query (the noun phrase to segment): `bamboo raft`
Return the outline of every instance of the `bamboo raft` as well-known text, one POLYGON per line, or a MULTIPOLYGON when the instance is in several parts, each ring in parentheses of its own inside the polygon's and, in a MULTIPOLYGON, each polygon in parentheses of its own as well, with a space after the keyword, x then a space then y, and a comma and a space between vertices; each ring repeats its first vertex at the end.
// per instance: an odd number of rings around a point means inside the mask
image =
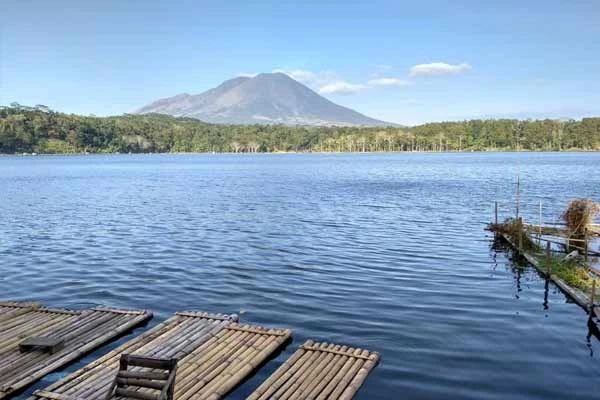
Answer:
MULTIPOLYGON (((235 315, 213 314, 194 312, 178 312, 171 318, 139 336, 125 343, 101 358, 42 390, 36 391, 29 400, 103 400, 119 368, 119 361, 122 354, 165 359, 178 358, 176 382, 174 398, 179 400, 220 399, 240 383, 291 337, 291 331, 287 329, 270 329, 258 326, 239 325, 235 315)), ((148 389, 139 388, 142 397, 148 389)))
POLYGON ((246 400, 285 399, 335 399, 346 400, 351 399, 363 383, 371 370, 377 365, 380 355, 376 352, 370 352, 363 349, 325 343, 316 343, 308 340, 246 400))
POLYGON ((101 308, 79 311, 43 308, 38 303, 21 303, 7 302, 0 305, 0 399, 4 398, 78 358, 151 318, 152 314, 145 311, 135 311, 101 308), (51 354, 40 351, 25 351, 18 346, 26 340, 56 341, 62 346, 51 354))
POLYGON ((29 303, 7 302, 0 302, 0 321, 8 320, 14 317, 28 312, 36 308, 40 307, 40 303, 29 303))

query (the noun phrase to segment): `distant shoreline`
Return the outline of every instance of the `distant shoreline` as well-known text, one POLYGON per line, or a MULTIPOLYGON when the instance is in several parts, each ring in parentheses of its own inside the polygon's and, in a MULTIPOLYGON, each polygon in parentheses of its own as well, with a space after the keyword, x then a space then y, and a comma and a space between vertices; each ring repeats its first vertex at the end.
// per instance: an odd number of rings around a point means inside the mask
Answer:
POLYGON ((142 155, 146 155, 150 156, 157 155, 238 155, 242 156, 261 155, 339 155, 346 154, 350 155, 373 154, 471 154, 476 153, 480 154, 493 153, 600 153, 600 150, 571 149, 571 150, 505 150, 489 150, 449 151, 395 151, 389 152, 375 151, 371 152, 367 151, 363 152, 329 152, 307 151, 285 151, 263 152, 163 152, 135 152, 129 153, 113 152, 74 153, 0 153, 0 157, 24 157, 73 156, 112 156, 121 155, 125 156, 142 155))
POLYGON ((130 115, 98 118, 18 108, 0 108, 0 152, 11 154, 36 154, 133 153, 203 154, 306 153, 422 153, 488 151, 502 152, 520 150, 545 151, 600 151, 600 118, 586 118, 579 121, 559 121, 479 120, 433 123, 412 127, 309 127, 274 125, 217 125, 187 118, 179 118, 156 114, 130 115))

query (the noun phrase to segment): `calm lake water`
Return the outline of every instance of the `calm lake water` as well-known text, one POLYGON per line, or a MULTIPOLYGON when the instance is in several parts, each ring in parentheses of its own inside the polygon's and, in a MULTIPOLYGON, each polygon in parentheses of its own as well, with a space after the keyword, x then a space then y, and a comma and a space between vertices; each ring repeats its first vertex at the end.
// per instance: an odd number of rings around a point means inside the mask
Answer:
MULTIPOLYGON (((556 221, 570 197, 600 197, 600 154, 554 154, 532 153, 472 154, 262 155, 138 155, 67 157, 0 157, 0 298, 39 301, 52 306, 77 308, 99 304, 155 310, 151 327, 177 311, 189 309, 231 313, 242 311, 242 322, 292 328, 294 342, 228 397, 240 400, 252 391, 307 338, 356 345, 381 352, 382 360, 359 393, 357 399, 593 399, 600 394, 600 341, 589 334, 584 311, 571 302, 551 283, 546 293, 544 281, 531 267, 517 267, 508 251, 493 246, 493 237, 483 228, 493 217, 493 202, 498 199, 502 216, 514 215, 516 169, 520 163, 522 186, 522 216, 537 221, 538 203, 543 200, 545 221, 556 221)), ((129 338, 131 334, 38 383, 35 388, 45 386, 129 338)))

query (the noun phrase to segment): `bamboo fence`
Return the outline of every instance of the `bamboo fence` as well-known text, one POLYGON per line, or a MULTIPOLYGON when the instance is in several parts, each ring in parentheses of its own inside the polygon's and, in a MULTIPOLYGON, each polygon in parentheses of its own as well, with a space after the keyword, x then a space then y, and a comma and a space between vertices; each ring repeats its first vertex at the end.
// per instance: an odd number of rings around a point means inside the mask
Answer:
MULTIPOLYGON (((195 312, 181 312, 154 328, 124 344, 106 355, 43 390, 37 391, 29 400, 99 400, 104 399, 112 381, 117 373, 121 354, 127 354, 164 359, 177 358, 178 362, 174 398, 179 400, 220 399, 260 366, 271 355, 291 337, 291 330, 270 329, 257 326, 239 325, 235 315, 212 314, 195 312)), ((151 395, 150 389, 136 388, 140 395, 151 395)))
POLYGON ((370 352, 363 349, 325 343, 316 343, 310 340, 302 346, 253 393, 246 400, 283 399, 351 399, 363 383, 371 370, 377 365, 380 355, 376 352, 370 352))
POLYGON ((144 311, 135 311, 100 308, 78 311, 43 308, 36 304, 0 303, 0 313, 2 317, 0 325, 0 400, 36 381, 51 372, 77 359, 152 317, 151 313, 144 311), (19 343, 27 337, 43 337, 60 339, 64 343, 61 349, 52 354, 41 351, 20 352, 19 343))

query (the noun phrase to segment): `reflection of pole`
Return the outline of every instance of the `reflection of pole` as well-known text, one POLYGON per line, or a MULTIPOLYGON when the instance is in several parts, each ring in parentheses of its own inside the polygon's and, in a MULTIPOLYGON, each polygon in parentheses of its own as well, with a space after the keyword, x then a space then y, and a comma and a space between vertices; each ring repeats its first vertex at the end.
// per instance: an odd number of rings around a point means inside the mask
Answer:
POLYGON ((549 302, 548 304, 549 283, 549 280, 547 279, 545 280, 544 295, 544 301, 543 305, 545 310, 546 310, 550 307, 548 307, 549 302))

